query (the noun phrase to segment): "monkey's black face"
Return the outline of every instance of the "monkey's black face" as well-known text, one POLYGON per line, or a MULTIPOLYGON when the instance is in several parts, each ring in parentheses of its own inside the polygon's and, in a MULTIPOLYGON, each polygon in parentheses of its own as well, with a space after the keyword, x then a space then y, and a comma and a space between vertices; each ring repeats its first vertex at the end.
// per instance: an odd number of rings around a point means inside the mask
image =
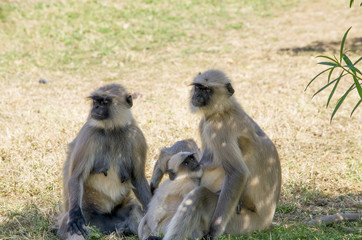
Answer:
POLYGON ((207 87, 201 84, 195 83, 194 84, 194 93, 192 97, 192 104, 196 107, 203 107, 208 105, 213 94, 213 89, 209 87, 207 87))
POLYGON ((167 169, 167 172, 169 176, 170 180, 174 180, 179 174, 184 175, 186 172, 188 176, 192 176, 190 174, 190 172, 196 172, 201 171, 201 167, 199 163, 196 159, 194 155, 194 153, 192 153, 185 157, 182 161, 178 166, 176 172, 175 169, 167 169))
POLYGON ((192 154, 188 156, 181 164, 182 166, 186 168, 190 171, 196 171, 200 170, 200 165, 199 163, 195 158, 194 154, 192 154))
POLYGON ((92 96, 90 97, 93 101, 93 106, 91 112, 91 117, 96 120, 105 120, 109 118, 110 116, 110 112, 109 110, 112 103, 112 99, 108 97, 96 96, 92 96))

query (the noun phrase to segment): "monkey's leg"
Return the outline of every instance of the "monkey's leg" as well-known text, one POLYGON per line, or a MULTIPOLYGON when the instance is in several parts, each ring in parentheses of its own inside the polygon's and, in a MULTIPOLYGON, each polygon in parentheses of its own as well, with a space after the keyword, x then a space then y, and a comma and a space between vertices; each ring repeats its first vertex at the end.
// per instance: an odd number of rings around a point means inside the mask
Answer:
MULTIPOLYGON (((98 213, 94 211, 89 213, 84 213, 85 216, 87 220, 87 224, 92 225, 90 226, 95 226, 100 232, 105 233, 110 233, 116 230, 116 224, 118 219, 115 218, 112 214, 108 214, 98 213)), ((124 221, 124 219, 121 220, 124 221)))
POLYGON ((144 215, 141 206, 136 203, 131 203, 123 208, 116 212, 116 217, 121 220, 125 218, 125 220, 118 222, 116 227, 121 231, 123 231, 125 235, 132 235, 130 234, 137 235, 138 233, 138 227, 141 220, 144 215))
POLYGON ((142 211, 140 206, 134 203, 127 203, 126 205, 122 204, 117 207, 110 213, 101 213, 94 211, 88 211, 83 209, 85 216, 89 225, 97 227, 100 232, 105 233, 110 233, 116 231, 116 230, 123 234, 128 235, 133 234, 137 234, 138 225, 142 217, 142 211))
POLYGON ((204 231, 208 231, 209 224, 212 217, 217 204, 218 199, 218 195, 212 192, 204 187, 198 187, 191 191, 184 199, 178 208, 176 213, 167 227, 167 231, 164 237, 164 240, 183 240, 193 234, 196 227, 206 228, 208 229, 202 229, 198 232, 204 231))
POLYGON ((258 230, 262 230, 267 228, 271 223, 272 221, 272 217, 264 215, 262 216, 256 212, 245 208, 242 208, 239 214, 234 214, 231 218, 226 227, 225 232, 225 233, 233 235, 238 235, 258 230))

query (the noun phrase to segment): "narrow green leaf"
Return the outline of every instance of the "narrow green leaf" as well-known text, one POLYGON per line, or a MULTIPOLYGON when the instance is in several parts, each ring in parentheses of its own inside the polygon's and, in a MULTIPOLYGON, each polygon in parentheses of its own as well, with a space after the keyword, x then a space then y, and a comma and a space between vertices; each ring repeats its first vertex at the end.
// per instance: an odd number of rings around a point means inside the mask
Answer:
POLYGON ((350 117, 352 117, 352 116, 354 112, 361 103, 362 101, 362 100, 361 98, 354 108, 351 113, 350 117))
POLYGON ((360 70, 355 67, 354 64, 353 65, 351 61, 346 54, 343 54, 343 58, 344 60, 347 64, 348 65, 346 67, 350 68, 355 75, 356 75, 356 71, 357 72, 361 74, 360 70))
POLYGON ((359 82, 355 76, 353 76, 354 82, 355 84, 360 97, 362 100, 362 87, 361 87, 359 82))
POLYGON ((329 62, 320 62, 318 64, 322 65, 335 66, 333 67, 337 66, 337 64, 329 62))
POLYGON ((338 60, 336 56, 334 54, 334 59, 337 64, 338 62, 338 60))
POLYGON ((333 68, 328 68, 324 70, 318 74, 309 82, 304 91, 306 91, 310 84, 318 77, 325 72, 333 68))
POLYGON ((348 65, 353 65, 351 61, 346 54, 342 54, 342 56, 344 60, 347 64, 348 65))
POLYGON ((350 0, 350 9, 352 5, 353 4, 354 0, 350 0))
POLYGON ((332 61, 333 62, 338 63, 338 61, 330 57, 322 55, 318 55, 320 56, 317 56, 317 58, 325 58, 332 61))
POLYGON ((336 79, 334 79, 334 80, 328 83, 320 89, 315 93, 314 94, 312 97, 312 98, 325 89, 331 85, 338 80, 336 79))
MULTIPOLYGON (((354 90, 357 86, 358 85, 353 85, 355 86, 351 89, 354 90)), ((362 83, 359 84, 361 87, 362 83)))
POLYGON ((333 95, 338 85, 340 80, 342 77, 344 71, 342 71, 339 77, 338 77, 336 82, 331 92, 327 101, 326 107, 328 107, 328 106, 333 95))
POLYGON ((352 65, 345 65, 347 66, 343 66, 348 68, 351 69, 351 70, 357 77, 356 72, 357 72, 362 75, 361 71, 352 65))
POLYGON ((354 85, 353 83, 350 88, 346 91, 344 95, 339 99, 337 104, 331 116, 330 122, 332 122, 332 120, 335 114, 345 99, 349 93, 352 89, 354 85))
POLYGON ((350 27, 346 32, 343 37, 341 44, 340 51, 340 63, 342 61, 343 47, 344 49, 345 40, 347 36, 348 33, 352 27, 350 27))
POLYGON ((361 57, 352 65, 355 65, 360 61, 362 60, 362 57, 361 57))
MULTIPOLYGON (((328 84, 330 82, 330 78, 332 74, 334 69, 336 68, 334 66, 329 73, 328 78, 328 84)), ((343 74, 343 71, 342 72, 343 74)))

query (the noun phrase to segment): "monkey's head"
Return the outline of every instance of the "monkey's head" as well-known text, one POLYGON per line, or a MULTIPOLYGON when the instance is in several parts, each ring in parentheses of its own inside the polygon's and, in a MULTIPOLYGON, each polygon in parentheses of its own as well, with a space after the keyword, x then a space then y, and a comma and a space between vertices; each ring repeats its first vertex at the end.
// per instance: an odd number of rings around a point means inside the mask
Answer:
POLYGON ((130 109, 133 106, 132 95, 128 93, 126 89, 122 86, 118 84, 110 84, 105 86, 104 86, 91 93, 89 97, 92 101, 92 106, 89 118, 95 125, 105 128, 110 127, 120 127, 124 126, 127 122, 133 119, 130 109))
POLYGON ((194 112, 200 110, 204 112, 210 111, 214 111, 218 108, 223 108, 232 100, 231 96, 234 94, 234 90, 231 84, 231 80, 220 70, 209 70, 203 73, 199 73, 194 79, 193 83, 191 84, 193 87, 191 90, 191 110, 194 112))
POLYGON ((172 156, 168 163, 168 167, 167 171, 171 180, 174 180, 175 178, 186 177, 194 179, 197 179, 202 177, 203 172, 201 167, 195 156, 195 153, 185 152, 180 152, 172 156))

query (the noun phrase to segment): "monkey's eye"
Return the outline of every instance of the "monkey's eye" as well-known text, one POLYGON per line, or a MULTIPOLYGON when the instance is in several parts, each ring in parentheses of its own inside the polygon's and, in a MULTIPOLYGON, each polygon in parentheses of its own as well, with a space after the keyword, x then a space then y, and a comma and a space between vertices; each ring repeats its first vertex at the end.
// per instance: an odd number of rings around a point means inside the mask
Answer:
POLYGON ((194 83, 195 89, 200 90, 204 90, 207 88, 201 84, 195 84, 194 83))
POLYGON ((104 100, 103 102, 104 104, 108 104, 110 102, 108 100, 104 100))
POLYGON ((188 164, 188 162, 184 161, 182 164, 185 166, 189 165, 188 164))
POLYGON ((212 89, 208 87, 201 84, 194 84, 195 90, 204 91, 208 92, 206 93, 211 93, 212 91, 212 89))

